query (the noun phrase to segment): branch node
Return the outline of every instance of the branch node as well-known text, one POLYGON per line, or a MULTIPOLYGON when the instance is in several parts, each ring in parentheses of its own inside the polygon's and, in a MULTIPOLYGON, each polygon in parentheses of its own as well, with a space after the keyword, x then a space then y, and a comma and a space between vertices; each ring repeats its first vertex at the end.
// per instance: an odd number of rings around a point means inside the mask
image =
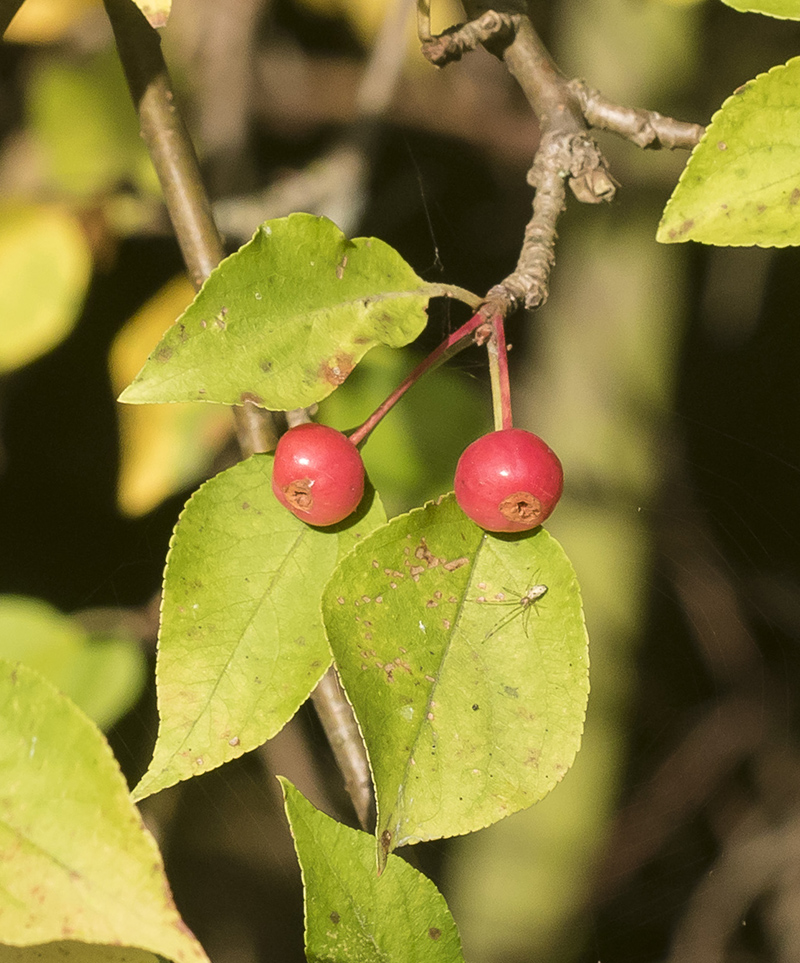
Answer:
POLYGON ((457 61, 466 53, 473 51, 479 45, 491 41, 499 41, 503 46, 513 39, 516 25, 517 15, 500 13, 490 10, 474 20, 448 28, 443 33, 422 42, 421 49, 423 56, 436 66, 443 67, 453 61, 457 61))

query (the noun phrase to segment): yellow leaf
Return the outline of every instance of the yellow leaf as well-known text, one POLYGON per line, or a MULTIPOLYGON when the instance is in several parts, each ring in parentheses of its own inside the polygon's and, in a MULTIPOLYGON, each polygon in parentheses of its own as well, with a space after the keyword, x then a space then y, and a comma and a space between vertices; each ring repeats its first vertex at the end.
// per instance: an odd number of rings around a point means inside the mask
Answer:
POLYGON ((4 34, 4 40, 27 44, 48 44, 61 40, 70 30, 90 9, 102 10, 101 0, 26 0, 4 34))
MULTIPOLYGON (((368 43, 374 39, 384 19, 396 5, 397 0, 300 0, 301 4, 322 15, 333 17, 340 17, 348 21, 363 42, 368 43)), ((457 0, 433 0, 431 5, 434 31, 440 31, 453 24, 463 21, 463 10, 457 0)))
MULTIPOLYGON (((232 415, 227 407, 214 404, 120 405, 119 418, 121 454, 118 484, 118 503, 121 511, 130 516, 144 515, 167 497, 200 479, 232 430, 232 415)), ((110 353, 110 372, 113 386, 117 395, 134 378, 165 331, 194 298, 194 290, 187 278, 177 277, 164 286, 122 329, 115 340, 110 353)))
POLYGON ((64 209, 42 205, 0 204, 0 372, 11 370, 25 364, 53 348, 71 331, 79 315, 91 274, 91 256, 85 236, 76 218, 64 209))

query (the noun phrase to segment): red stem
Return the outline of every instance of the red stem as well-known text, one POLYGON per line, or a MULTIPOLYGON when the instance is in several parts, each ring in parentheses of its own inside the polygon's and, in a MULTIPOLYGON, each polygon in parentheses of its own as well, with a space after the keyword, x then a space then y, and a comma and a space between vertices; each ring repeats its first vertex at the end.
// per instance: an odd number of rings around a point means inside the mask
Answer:
POLYGON ((466 340, 487 321, 483 310, 479 310, 473 317, 446 339, 418 365, 368 418, 363 424, 353 431, 349 437, 353 444, 357 445, 361 443, 408 390, 423 374, 442 363, 450 356, 467 347, 466 340))
POLYGON ((510 389, 510 384, 508 364, 508 355, 504 327, 504 320, 502 314, 496 313, 491 320, 494 331, 494 338, 496 343, 499 390, 502 415, 502 430, 513 428, 510 389))

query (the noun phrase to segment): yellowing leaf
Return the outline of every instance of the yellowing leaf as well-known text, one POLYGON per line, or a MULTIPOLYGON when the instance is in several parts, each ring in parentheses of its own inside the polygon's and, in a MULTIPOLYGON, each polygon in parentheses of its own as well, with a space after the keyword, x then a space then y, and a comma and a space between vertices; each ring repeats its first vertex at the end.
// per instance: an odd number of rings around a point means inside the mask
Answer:
POLYGON ((28 44, 48 44, 61 40, 76 23, 91 9, 102 10, 102 0, 25 0, 3 37, 7 41, 28 44))
POLYGON ((171 9, 171 0, 135 0, 136 4, 140 9, 147 19, 151 26, 156 28, 165 26, 171 9))
MULTIPOLYGON (((301 4, 320 14, 332 17, 342 17, 348 21, 362 40, 366 42, 373 40, 386 16, 391 15, 397 0, 300 0, 301 4)), ((451 25, 465 20, 462 6, 454 0, 435 0, 432 4, 432 13, 434 30, 442 30, 451 25)), ((413 21, 410 17, 409 32, 414 32, 414 44, 419 47, 415 32, 411 30, 413 21)))
POLYGON ((179 963, 208 963, 205 953, 180 918, 172 900, 158 849, 131 801, 125 780, 102 734, 78 708, 37 673, 22 664, 0 663, 0 767, 3 773, 0 794, 0 942, 17 946, 31 946, 65 938, 90 943, 135 947, 157 953, 179 963))
POLYGON ((53 348, 72 330, 80 311, 91 273, 91 257, 85 237, 77 220, 66 211, 56 207, 0 204, 0 373, 21 366, 53 348))
MULTIPOLYGON (((143 406, 118 406, 121 448, 118 487, 119 508, 127 515, 138 516, 148 512, 166 498, 200 478, 231 432, 232 418, 230 411, 222 406, 181 404, 143 406)), ((170 281, 131 318, 116 337, 109 358, 111 380, 117 395, 133 379, 164 332, 192 301, 195 292, 187 278, 180 276, 170 281)))

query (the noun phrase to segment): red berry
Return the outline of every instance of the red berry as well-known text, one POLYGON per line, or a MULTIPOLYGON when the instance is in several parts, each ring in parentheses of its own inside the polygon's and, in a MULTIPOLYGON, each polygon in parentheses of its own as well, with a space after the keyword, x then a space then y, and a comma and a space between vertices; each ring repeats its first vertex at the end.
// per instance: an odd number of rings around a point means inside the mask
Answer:
POLYGON ((320 526, 334 525, 355 511, 363 496, 365 475, 362 459, 357 449, 344 434, 332 428, 316 423, 304 423, 292 428, 281 437, 276 448, 273 468, 272 487, 277 499, 296 516, 311 525, 320 526))
POLYGON ((493 432, 481 437, 467 447, 459 460, 455 475, 455 494, 459 505, 470 518, 486 530, 497 532, 516 532, 531 529, 542 523, 553 511, 563 491, 563 471, 559 459, 540 437, 525 430, 512 428, 493 432))

